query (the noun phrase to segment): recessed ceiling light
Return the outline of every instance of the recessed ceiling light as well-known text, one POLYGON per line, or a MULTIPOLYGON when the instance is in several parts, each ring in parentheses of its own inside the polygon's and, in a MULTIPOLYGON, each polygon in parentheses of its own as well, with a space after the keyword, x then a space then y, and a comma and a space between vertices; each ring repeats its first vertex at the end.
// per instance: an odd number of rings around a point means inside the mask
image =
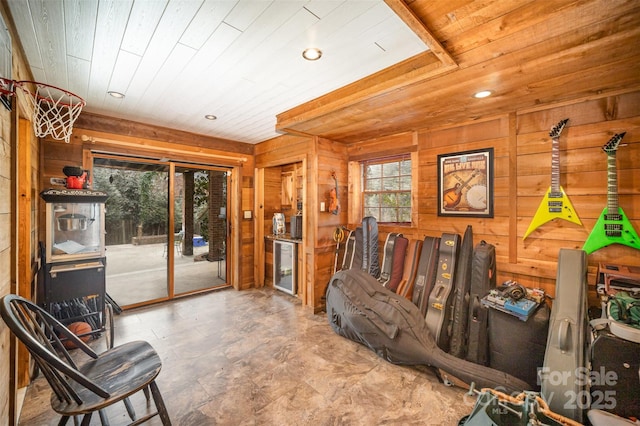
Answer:
POLYGON ((115 98, 120 99, 124 98, 125 96, 124 94, 116 91, 108 91, 107 93, 111 96, 115 98))
POLYGON ((474 97, 479 99, 481 98, 485 98, 491 95, 493 91, 485 90, 484 91, 480 91, 476 93, 473 95, 474 97))
POLYGON ((217 119, 216 115, 208 114, 203 117, 208 120, 212 120, 212 121, 217 119))
POLYGON ((306 48, 302 53, 303 58, 307 60, 312 61, 318 60, 322 56, 322 52, 320 49, 316 48, 306 48))

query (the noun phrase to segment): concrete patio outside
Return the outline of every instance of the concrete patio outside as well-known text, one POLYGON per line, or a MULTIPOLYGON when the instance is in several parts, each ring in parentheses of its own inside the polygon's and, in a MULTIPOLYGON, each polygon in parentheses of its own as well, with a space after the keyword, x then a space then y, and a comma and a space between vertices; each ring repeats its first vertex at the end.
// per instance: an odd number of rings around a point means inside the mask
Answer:
MULTIPOLYGON (((107 262, 106 273, 106 288, 109 295, 120 307, 146 301, 166 297, 168 279, 167 275, 168 267, 164 243, 159 244, 137 245, 128 244, 107 246, 106 251, 107 262)), ((179 254, 177 248, 174 248, 175 275, 174 286, 176 295, 202 289, 219 287, 226 285, 226 259, 211 261, 195 261, 198 255, 208 251, 208 245, 193 248, 194 255, 190 256, 179 254)))

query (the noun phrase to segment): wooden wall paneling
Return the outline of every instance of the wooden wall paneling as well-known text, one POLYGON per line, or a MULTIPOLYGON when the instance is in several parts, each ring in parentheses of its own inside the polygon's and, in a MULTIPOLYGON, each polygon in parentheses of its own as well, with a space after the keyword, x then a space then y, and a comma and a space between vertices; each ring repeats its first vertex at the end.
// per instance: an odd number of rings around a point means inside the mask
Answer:
POLYGON ((45 161, 42 168, 40 184, 42 188, 51 188, 50 177, 64 178, 63 167, 68 165, 82 167, 83 157, 81 144, 67 144, 62 141, 56 140, 49 138, 40 139, 45 161))
POLYGON ((414 139, 414 132, 406 132, 402 133, 351 144, 347 146, 348 157, 350 161, 359 161, 374 158, 404 154, 417 151, 417 143, 414 139))
POLYGON ((323 297, 328 283, 331 276, 334 263, 335 243, 333 239, 333 234, 336 228, 347 224, 347 189, 348 167, 346 147, 342 144, 325 139, 317 138, 316 143, 315 157, 316 163, 316 179, 315 186, 317 193, 315 214, 317 218, 316 234, 313 240, 315 244, 314 271, 314 276, 312 296, 314 311, 324 308, 323 297), (338 183, 338 196, 341 206, 338 216, 328 212, 329 202, 328 192, 336 185, 331 173, 336 175, 338 183), (319 203, 325 201, 326 212, 320 212, 319 203))
MULTIPOLYGON (((518 236, 517 229, 517 215, 513 213, 517 212, 517 180, 513 178, 518 175, 517 158, 517 118, 514 112, 509 115, 509 123, 508 127, 509 131, 508 148, 509 146, 508 167, 508 178, 509 185, 507 198, 509 207, 509 263, 516 263, 518 255, 517 246, 517 240, 518 236)), ((498 206, 494 204, 494 209, 498 212, 498 206)), ((503 211, 501 205, 499 211, 503 211)))
MULTIPOLYGON (((17 245, 17 294, 28 299, 33 297, 31 289, 34 278, 34 272, 32 267, 36 253, 36 248, 32 246, 33 210, 32 203, 38 203, 32 197, 32 131, 29 121, 20 118, 17 136, 17 168, 16 172, 17 188, 16 210, 17 227, 16 241, 17 245)), ((24 345, 19 344, 16 364, 17 370, 17 388, 26 387, 29 383, 29 354, 24 345)))
POLYGON ((265 284, 266 266, 266 252, 264 234, 265 236, 266 223, 264 209, 264 175, 265 169, 256 167, 254 171, 255 197, 254 206, 254 213, 255 217, 253 233, 255 237, 254 254, 254 269, 255 283, 256 287, 263 287, 265 284))
MULTIPOLYGON (((635 228, 640 227, 640 201, 639 192, 640 170, 638 166, 640 147, 639 142, 640 92, 633 92, 587 100, 518 114, 517 160, 518 168, 517 188, 518 198, 518 236, 523 235, 544 193, 550 184, 551 156, 551 142, 547 131, 562 118, 569 118, 568 124, 560 138, 560 183, 564 188, 582 222, 581 226, 557 219, 542 226, 532 233, 518 248, 520 263, 527 264, 540 260, 557 258, 557 252, 561 247, 581 248, 607 202, 607 156, 601 149, 614 133, 626 130, 630 139, 624 138, 628 145, 620 148, 617 154, 619 202, 635 228)), ((594 271, 598 262, 605 261, 634 265, 638 264, 638 250, 615 244, 599 250, 589 255, 590 278, 595 279, 594 271)), ((557 266, 551 262, 551 271, 555 272, 557 266)), ((595 296, 591 290, 591 300, 595 296)))
POLYGON ((257 168, 276 166, 293 163, 300 161, 306 157, 311 148, 312 138, 308 137, 295 136, 291 135, 283 135, 255 145, 255 160, 257 168))

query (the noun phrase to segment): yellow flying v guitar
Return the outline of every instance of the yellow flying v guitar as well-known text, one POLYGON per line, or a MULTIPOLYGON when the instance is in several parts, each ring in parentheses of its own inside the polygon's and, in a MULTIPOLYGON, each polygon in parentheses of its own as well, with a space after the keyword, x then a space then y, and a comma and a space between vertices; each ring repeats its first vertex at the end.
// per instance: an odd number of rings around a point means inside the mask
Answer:
POLYGON ((614 243, 622 244, 640 250, 640 238, 618 203, 618 192, 616 158, 616 152, 619 144, 626 132, 614 135, 604 146, 603 150, 608 156, 607 162, 608 166, 607 181, 608 179, 607 205, 601 214, 594 227, 584 244, 583 249, 587 254, 614 243))
POLYGON ((556 218, 560 218, 579 225, 582 224, 569 199, 560 183, 559 136, 569 120, 564 119, 551 129, 549 135, 552 139, 552 156, 551 179, 551 184, 539 206, 528 228, 523 237, 524 241, 535 229, 556 218))

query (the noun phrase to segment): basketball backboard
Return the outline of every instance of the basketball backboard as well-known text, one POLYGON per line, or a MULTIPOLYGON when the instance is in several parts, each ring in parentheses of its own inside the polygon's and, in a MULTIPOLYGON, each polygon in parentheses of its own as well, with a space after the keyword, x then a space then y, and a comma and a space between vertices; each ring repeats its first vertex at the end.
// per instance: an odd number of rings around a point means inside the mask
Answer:
POLYGON ((11 110, 11 100, 10 95, 1 92, 13 92, 12 67, 12 43, 10 34, 2 16, 0 14, 0 77, 5 79, 0 86, 0 102, 9 110, 11 110))

